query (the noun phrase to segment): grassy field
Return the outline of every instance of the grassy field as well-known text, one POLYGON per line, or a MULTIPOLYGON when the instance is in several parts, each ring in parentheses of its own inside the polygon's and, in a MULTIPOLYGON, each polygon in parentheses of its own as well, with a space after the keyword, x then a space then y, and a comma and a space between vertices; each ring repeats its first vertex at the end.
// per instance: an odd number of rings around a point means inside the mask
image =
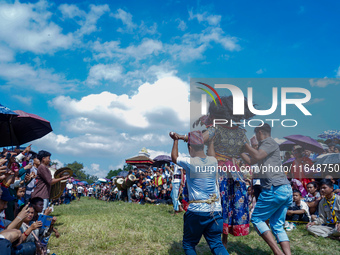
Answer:
MULTIPOLYGON (((109 203, 92 199, 82 198, 81 201, 75 201, 68 205, 62 205, 55 208, 54 215, 58 217, 56 225, 62 237, 58 239, 51 237, 49 247, 52 253, 69 255, 76 254, 82 255, 93 254, 184 254, 182 248, 183 214, 172 216, 172 206, 160 205, 147 205, 131 204, 120 202, 109 203)), ((333 255, 340 254, 340 242, 328 239, 317 238, 308 234, 302 225, 295 230, 288 233, 291 243, 292 249, 292 253, 300 255, 307 254, 333 255)), ((267 255, 272 254, 270 250, 252 227, 250 235, 243 237, 236 237, 230 236, 228 250, 229 254, 256 254, 267 255)), ((196 250, 198 254, 210 254, 209 248, 203 237, 196 250)))

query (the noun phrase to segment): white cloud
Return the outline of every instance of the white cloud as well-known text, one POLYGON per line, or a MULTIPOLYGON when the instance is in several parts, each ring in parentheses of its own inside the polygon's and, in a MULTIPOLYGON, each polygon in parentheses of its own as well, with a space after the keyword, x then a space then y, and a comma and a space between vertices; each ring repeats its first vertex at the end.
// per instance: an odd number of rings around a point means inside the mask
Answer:
POLYGON ((10 62, 14 60, 14 55, 15 55, 13 51, 9 48, 5 46, 0 45, 0 62, 10 62))
MULTIPOLYGON (((168 76, 157 81, 153 84, 145 83, 139 87, 137 92, 131 96, 124 94, 118 95, 108 92, 103 92, 99 94, 94 94, 84 97, 80 100, 72 99, 70 97, 60 96, 54 99, 51 104, 63 114, 69 116, 84 117, 93 120, 97 118, 110 119, 113 124, 120 126, 126 126, 144 128, 167 125, 169 124, 167 120, 178 121, 183 125, 189 118, 189 101, 188 103, 189 89, 188 85, 178 78, 168 76), (161 119, 164 121, 162 125, 161 119)), ((180 123, 172 123, 176 125, 180 123)))
POLYGON ((136 45, 131 45, 125 48, 120 48, 120 42, 114 41, 106 42, 102 44, 98 41, 95 42, 93 46, 94 54, 95 59, 107 58, 117 58, 123 61, 126 61, 132 58, 139 60, 144 59, 152 55, 158 55, 159 52, 162 51, 163 46, 161 41, 145 38, 139 45, 135 46, 136 45))
POLYGON ((90 167, 85 166, 83 169, 87 174, 93 175, 98 177, 99 178, 105 178, 109 170, 105 170, 101 169, 100 165, 95 163, 92 163, 90 166, 90 167))
POLYGON ((52 155, 52 161, 51 159, 52 163, 56 163, 56 169, 58 169, 64 167, 65 165, 63 162, 57 159, 54 159, 52 155))
POLYGON ((255 72, 258 74, 264 74, 262 73, 266 70, 265 69, 261 69, 263 68, 259 69, 259 70, 255 72))
POLYGON ((13 95, 14 98, 22 103, 27 105, 31 105, 32 101, 32 97, 28 96, 13 95))
POLYGON ((179 20, 179 24, 177 28, 182 31, 185 31, 187 29, 187 25, 186 24, 183 20, 179 20))
POLYGON ((221 20, 221 15, 209 15, 207 12, 194 14, 193 11, 189 11, 189 20, 197 19, 200 24, 202 22, 206 22, 210 25, 215 26, 219 25, 221 20))
POLYGON ((336 71, 336 77, 339 78, 340 78, 340 65, 336 71))
POLYGON ((325 78, 321 79, 310 79, 309 82, 312 87, 319 87, 323 88, 329 85, 338 85, 340 82, 340 80, 338 79, 334 79, 325 78))
POLYGON ((48 69, 34 68, 27 64, 12 63, 8 64, 0 64, 0 77, 7 81, 7 85, 11 86, 34 89, 39 92, 51 94, 62 93, 68 90, 72 90, 78 82, 73 80, 68 80, 61 74, 57 74, 53 72, 53 70, 48 69))
POLYGON ((59 7, 64 19, 74 19, 80 27, 75 33, 77 37, 90 34, 93 32, 98 31, 97 24, 98 19, 107 12, 111 11, 110 10, 109 6, 107 4, 103 5, 90 5, 90 10, 87 14, 85 11, 81 10, 75 5, 62 4, 59 7))
POLYGON ((98 64, 96 65, 91 67, 88 78, 87 79, 87 83, 91 86, 100 84, 100 81, 108 81, 115 82, 121 79, 123 70, 122 66, 118 64, 110 64, 106 65, 102 64, 98 64))
POLYGON ((50 6, 46 1, 42 0, 34 4, 24 4, 17 1, 13 4, 9 4, 2 2, 0 5, 0 40, 8 44, 11 48, 26 51, 30 51, 36 53, 47 53, 51 54, 60 49, 66 49, 70 47, 74 40, 72 33, 66 34, 62 34, 62 28, 50 21, 52 13, 46 10, 50 6))
POLYGON ((121 20, 124 25, 125 25, 125 29, 120 28, 116 31, 121 32, 132 32, 137 26, 137 25, 133 23, 132 19, 132 15, 129 13, 121 9, 118 9, 116 13, 113 16, 117 19, 121 20))
POLYGON ((239 51, 240 47, 238 44, 238 38, 225 35, 224 31, 218 27, 208 27, 199 34, 194 34, 188 33, 182 36, 180 44, 169 44, 165 47, 167 51, 173 58, 178 59, 185 62, 189 62, 194 60, 203 58, 203 54, 208 48, 212 47, 211 43, 220 44, 225 50, 232 51, 239 51))

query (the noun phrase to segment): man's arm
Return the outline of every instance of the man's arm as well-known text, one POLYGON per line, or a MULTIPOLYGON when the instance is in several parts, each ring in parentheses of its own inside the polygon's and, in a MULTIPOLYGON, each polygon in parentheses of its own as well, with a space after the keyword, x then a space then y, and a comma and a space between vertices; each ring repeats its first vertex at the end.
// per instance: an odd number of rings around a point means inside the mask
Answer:
POLYGON ((68 176, 63 176, 63 177, 55 179, 52 179, 51 183, 49 184, 51 185, 56 184, 56 183, 61 181, 64 180, 68 179, 70 177, 68 176))
POLYGON ((253 148, 247 143, 245 143, 245 149, 249 154, 251 157, 253 161, 251 161, 256 163, 261 160, 267 157, 268 156, 267 152, 264 152, 266 151, 260 149, 258 150, 257 150, 253 148))
POLYGON ((287 215, 300 214, 298 215, 303 214, 305 213, 305 210, 301 210, 303 209, 299 210, 289 210, 287 211, 287 215))
POLYGON ((243 153, 241 153, 241 158, 249 165, 253 165, 257 163, 257 161, 252 158, 250 158, 247 154, 243 153))
POLYGON ((173 140, 173 145, 171 153, 172 162, 175 163, 177 163, 178 153, 178 134, 174 133, 173 134, 171 131, 170 136, 173 140))
POLYGON ((29 202, 21 211, 13 221, 8 225, 7 229, 18 229, 20 228, 23 221, 23 220, 28 216, 29 212, 28 208, 29 202))

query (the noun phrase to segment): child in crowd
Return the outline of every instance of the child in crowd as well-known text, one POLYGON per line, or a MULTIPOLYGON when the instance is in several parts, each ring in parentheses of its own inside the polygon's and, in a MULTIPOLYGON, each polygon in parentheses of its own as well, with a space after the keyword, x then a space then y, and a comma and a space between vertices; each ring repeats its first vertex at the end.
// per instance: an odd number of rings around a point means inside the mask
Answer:
MULTIPOLYGON (((289 221, 296 221, 309 222, 310 220, 309 208, 307 204, 302 200, 302 196, 300 191, 298 190, 293 190, 293 202, 291 206, 288 209, 286 216, 286 220, 289 221)), ((294 223, 289 223, 291 224, 287 227, 287 231, 291 230, 295 227, 294 223)))
POLYGON ((26 189, 24 185, 20 185, 16 190, 16 194, 17 200, 15 204, 15 218, 21 209, 25 204, 25 197, 26 189))
POLYGON ((303 201, 306 202, 309 208, 309 211, 311 215, 311 219, 314 220, 315 220, 318 214, 318 205, 321 199, 321 196, 319 192, 318 191, 318 186, 316 182, 311 182, 307 184, 307 188, 308 194, 304 197, 303 201))

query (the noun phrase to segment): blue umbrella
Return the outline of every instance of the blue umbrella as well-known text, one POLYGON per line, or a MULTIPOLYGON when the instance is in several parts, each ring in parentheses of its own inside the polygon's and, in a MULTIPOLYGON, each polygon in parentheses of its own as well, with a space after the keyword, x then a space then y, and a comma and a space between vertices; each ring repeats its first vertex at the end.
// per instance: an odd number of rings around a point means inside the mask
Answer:
POLYGON ((86 185, 88 185, 88 182, 84 181, 81 182, 84 183, 86 185))

